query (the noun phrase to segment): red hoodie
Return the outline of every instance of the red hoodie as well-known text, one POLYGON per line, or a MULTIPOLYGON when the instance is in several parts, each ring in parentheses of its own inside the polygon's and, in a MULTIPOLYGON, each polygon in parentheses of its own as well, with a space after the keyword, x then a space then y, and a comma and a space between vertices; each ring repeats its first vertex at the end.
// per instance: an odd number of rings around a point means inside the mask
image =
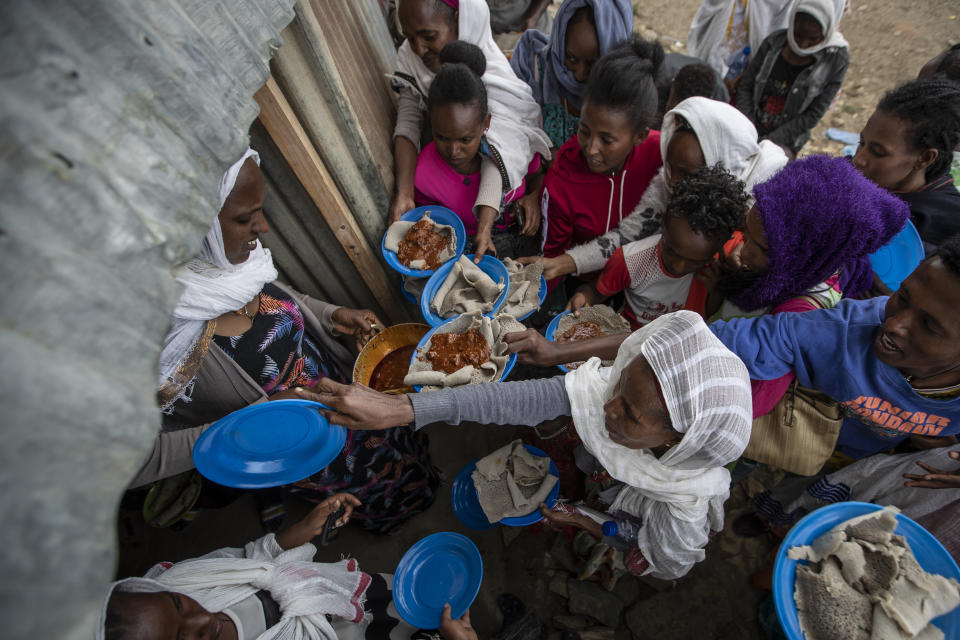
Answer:
POLYGON ((630 152, 621 171, 613 175, 592 173, 580 151, 576 135, 567 140, 557 152, 555 161, 545 177, 541 203, 545 227, 544 256, 554 257, 563 253, 570 247, 584 243, 618 226, 619 222, 633 210, 662 163, 659 131, 651 130, 647 138, 630 152))

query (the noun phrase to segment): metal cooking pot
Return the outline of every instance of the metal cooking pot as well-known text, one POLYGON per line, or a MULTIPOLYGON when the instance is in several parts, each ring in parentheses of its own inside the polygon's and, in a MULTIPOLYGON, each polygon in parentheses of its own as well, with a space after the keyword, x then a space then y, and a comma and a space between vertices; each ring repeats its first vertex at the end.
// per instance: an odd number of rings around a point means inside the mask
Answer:
POLYGON ((361 351, 355 363, 352 380, 368 386, 372 375, 378 364, 389 354, 401 348, 409 346, 416 346, 431 327, 425 324, 417 323, 403 323, 386 328, 370 340, 361 351))

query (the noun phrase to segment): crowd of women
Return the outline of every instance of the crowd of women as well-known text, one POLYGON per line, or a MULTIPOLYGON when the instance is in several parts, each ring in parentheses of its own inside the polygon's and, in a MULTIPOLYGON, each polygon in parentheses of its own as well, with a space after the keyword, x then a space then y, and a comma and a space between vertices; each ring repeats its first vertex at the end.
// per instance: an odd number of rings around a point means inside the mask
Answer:
MULTIPOLYGON (((443 205, 461 217, 470 237, 468 253, 542 261, 551 292, 540 318, 606 301, 618 307, 634 332, 562 344, 547 341, 535 327, 506 338, 523 363, 540 366, 587 361, 567 375, 388 396, 349 381, 354 354, 384 324, 374 313, 318 301, 283 284, 259 236, 268 232, 259 155, 251 149, 226 172, 219 186, 220 207, 199 253, 177 273, 183 288, 161 356, 158 393, 164 425, 132 488, 192 473, 192 446, 211 423, 244 406, 286 398, 316 399, 329 407, 327 418, 350 429, 342 454, 314 475, 284 488, 318 505, 303 522, 237 549, 225 549, 114 584, 103 609, 104 638, 214 637, 218 638, 401 637, 384 576, 365 575, 352 560, 318 565, 310 541, 338 508, 371 532, 389 534, 432 505, 442 481, 431 461, 426 425, 549 425, 556 442, 539 441, 559 463, 562 491, 638 532, 625 546, 605 535, 597 521, 574 508, 540 509, 550 526, 575 528, 595 560, 589 570, 609 583, 624 572, 678 580, 705 556, 709 538, 724 527, 724 505, 732 485, 759 465, 745 453, 756 424, 802 386, 836 401, 843 416, 834 451, 814 477, 794 476, 756 498, 756 513, 736 521, 742 535, 781 531, 816 506, 847 498, 894 504, 929 527, 954 554, 960 554, 960 499, 946 488, 960 488, 960 254, 960 197, 949 170, 960 140, 960 52, 956 47, 933 58, 919 78, 888 90, 864 124, 852 159, 817 156, 794 159, 841 87, 851 55, 839 28, 846 0, 705 1, 692 24, 686 57, 635 36, 629 0, 565 0, 549 15, 543 2, 490 2, 525 28, 552 19, 552 30, 527 29, 507 59, 493 40, 490 11, 484 0, 399 0, 393 25, 403 37, 391 82, 399 98, 394 144, 396 188, 386 224, 418 205, 443 205), (874 276, 869 259, 911 220, 928 251, 926 259, 892 293, 874 276)), ((445 618, 442 633, 449 638, 476 637, 468 619, 445 618)))

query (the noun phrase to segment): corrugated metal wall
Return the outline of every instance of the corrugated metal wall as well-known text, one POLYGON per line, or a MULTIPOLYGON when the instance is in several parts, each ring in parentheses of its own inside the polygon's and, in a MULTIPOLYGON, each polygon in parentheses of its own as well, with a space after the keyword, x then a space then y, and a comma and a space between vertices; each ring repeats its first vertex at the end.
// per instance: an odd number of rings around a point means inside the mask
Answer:
POLYGON ((3 638, 91 639, 116 562, 116 502, 153 443, 161 423, 156 404, 157 360, 179 292, 172 273, 175 264, 195 254, 216 213, 218 179, 247 146, 247 132, 258 111, 252 96, 269 75, 268 60, 280 32, 292 19, 291 0, 80 0, 5 0, 0 7, 0 122, 4 149, 0 157, 0 267, 6 278, 0 313, 0 354, 3 445, 0 449, 0 512, 5 516, 0 538, 3 638))
POLYGON ((302 291, 341 305, 370 307, 392 321, 408 320, 410 308, 399 293, 399 278, 383 264, 379 249, 393 186, 392 142, 395 102, 385 74, 395 69, 395 54, 379 0, 300 0, 295 6, 296 17, 283 33, 283 44, 270 62, 274 80, 257 95, 262 110, 259 124, 252 129, 252 143, 263 153, 269 193, 265 209, 272 232, 263 241, 273 252, 285 279, 302 291))

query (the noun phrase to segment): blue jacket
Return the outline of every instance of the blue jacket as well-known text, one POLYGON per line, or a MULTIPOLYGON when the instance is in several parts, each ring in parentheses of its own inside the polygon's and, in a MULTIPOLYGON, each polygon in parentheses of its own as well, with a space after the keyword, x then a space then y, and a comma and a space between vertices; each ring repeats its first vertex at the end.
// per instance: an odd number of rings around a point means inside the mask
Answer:
POLYGON ((947 400, 926 398, 914 391, 897 369, 881 362, 874 355, 873 344, 879 327, 883 320, 886 297, 863 300, 845 300, 832 309, 715 322, 710 327, 716 336, 744 361, 753 379, 774 379, 794 370, 800 384, 822 391, 841 403, 846 414, 837 445, 840 451, 854 458, 861 458, 892 447, 910 435, 945 436, 960 433, 960 397, 947 400))

